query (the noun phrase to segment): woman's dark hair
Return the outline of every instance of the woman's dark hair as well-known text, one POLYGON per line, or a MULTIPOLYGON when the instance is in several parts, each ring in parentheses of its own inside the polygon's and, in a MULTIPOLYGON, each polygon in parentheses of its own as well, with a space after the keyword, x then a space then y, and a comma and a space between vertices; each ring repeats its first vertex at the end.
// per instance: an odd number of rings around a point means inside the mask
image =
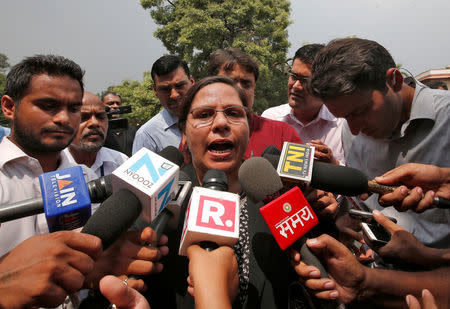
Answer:
POLYGON ((238 94, 243 105, 247 108, 248 104, 246 97, 241 89, 239 88, 234 80, 228 77, 222 76, 211 76, 203 79, 196 83, 191 87, 187 93, 182 105, 181 112, 179 118, 178 125, 181 131, 184 129, 189 112, 193 101, 197 93, 203 88, 211 84, 220 83, 232 86, 238 94))

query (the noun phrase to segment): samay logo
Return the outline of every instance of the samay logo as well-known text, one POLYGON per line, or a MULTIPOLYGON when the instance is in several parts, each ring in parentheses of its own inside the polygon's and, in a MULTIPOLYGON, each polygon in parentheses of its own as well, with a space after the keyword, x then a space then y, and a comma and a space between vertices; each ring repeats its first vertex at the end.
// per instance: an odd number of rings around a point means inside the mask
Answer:
POLYGON ((234 232, 235 228, 235 209, 237 206, 235 201, 226 200, 212 197, 208 196, 200 196, 199 201, 199 207, 197 215, 197 226, 227 231, 234 232))

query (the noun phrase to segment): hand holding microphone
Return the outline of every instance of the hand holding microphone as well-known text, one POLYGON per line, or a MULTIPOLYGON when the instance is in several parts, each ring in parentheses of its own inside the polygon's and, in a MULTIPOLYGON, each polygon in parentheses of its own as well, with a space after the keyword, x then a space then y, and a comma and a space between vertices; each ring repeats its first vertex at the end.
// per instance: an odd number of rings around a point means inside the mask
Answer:
POLYGON ((82 288, 86 277, 94 269, 94 262, 101 254, 102 248, 100 239, 94 236, 73 231, 62 231, 53 233, 34 236, 24 241, 0 259, 0 307, 5 308, 28 307, 55 307, 61 304, 68 294, 76 292, 82 288))
POLYGON ((194 244, 188 247, 187 252, 189 263, 188 291, 195 299, 196 308, 231 308, 231 304, 234 300, 238 293, 239 281, 237 261, 232 248, 228 246, 222 246, 212 251, 208 251, 202 248, 198 244, 194 244))

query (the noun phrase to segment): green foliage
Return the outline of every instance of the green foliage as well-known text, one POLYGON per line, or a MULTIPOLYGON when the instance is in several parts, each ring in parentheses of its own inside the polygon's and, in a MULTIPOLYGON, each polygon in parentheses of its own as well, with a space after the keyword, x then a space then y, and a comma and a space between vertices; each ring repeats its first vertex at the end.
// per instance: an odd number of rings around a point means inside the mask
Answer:
POLYGON ((192 72, 197 80, 207 75, 207 64, 211 53, 220 48, 235 47, 240 49, 259 60, 261 73, 256 88, 254 111, 259 112, 270 106, 278 105, 286 102, 287 98, 286 84, 287 80, 284 67, 287 49, 290 45, 287 38, 287 27, 291 22, 289 18, 290 10, 290 0, 249 0, 245 1, 225 0, 141 0, 142 7, 149 10, 151 16, 160 27, 154 33, 157 38, 161 40, 170 53, 182 56, 188 63, 192 72))
POLYGON ((1 53, 0 54, 0 73, 5 73, 6 69, 10 67, 10 64, 8 62, 8 57, 5 55, 1 53))
POLYGON ((158 113, 161 107, 157 98, 154 94, 152 86, 153 82, 149 71, 146 71, 142 82, 129 80, 124 80, 122 84, 108 87, 107 91, 113 91, 119 93, 122 97, 123 105, 132 105, 132 113, 123 115, 129 119, 129 123, 135 125, 141 125, 158 113))

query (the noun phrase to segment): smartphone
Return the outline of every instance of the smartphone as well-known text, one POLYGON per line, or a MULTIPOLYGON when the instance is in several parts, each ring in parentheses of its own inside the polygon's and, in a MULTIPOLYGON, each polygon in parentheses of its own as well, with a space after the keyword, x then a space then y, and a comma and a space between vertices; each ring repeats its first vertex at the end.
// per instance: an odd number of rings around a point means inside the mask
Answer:
MULTIPOLYGON (((373 217, 372 213, 370 212, 363 211, 354 209, 350 209, 349 212, 349 214, 351 218, 359 220, 366 223, 375 224, 377 223, 373 217)), ((386 217, 390 220, 395 223, 397 223, 397 221, 395 218, 391 217, 386 217)))
POLYGON ((375 245, 380 247, 385 245, 391 240, 391 236, 390 234, 384 227, 377 223, 373 224, 362 222, 361 225, 363 232, 370 241, 375 245))

